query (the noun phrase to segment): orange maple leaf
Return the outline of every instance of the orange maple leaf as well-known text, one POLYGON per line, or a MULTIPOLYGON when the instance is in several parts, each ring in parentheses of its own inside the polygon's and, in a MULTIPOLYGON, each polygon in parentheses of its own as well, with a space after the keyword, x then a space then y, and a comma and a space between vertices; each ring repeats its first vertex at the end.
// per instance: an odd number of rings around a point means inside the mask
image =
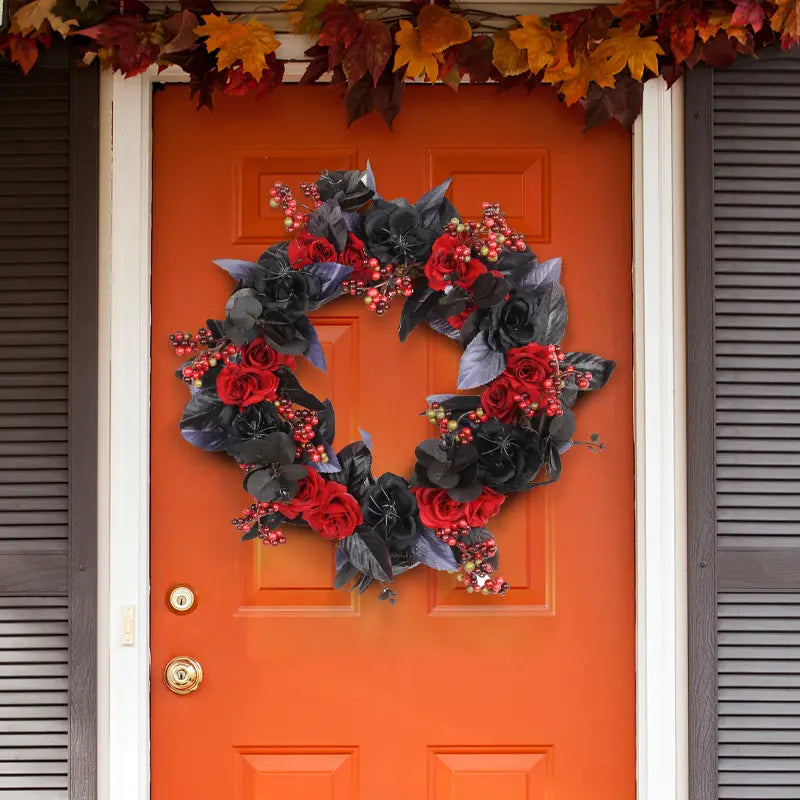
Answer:
POLYGON ((773 31, 781 33, 781 42, 784 49, 800 40, 800 0, 777 0, 777 7, 775 12, 770 19, 770 25, 773 31))
POLYGON ((415 78, 425 75, 433 82, 437 79, 439 71, 439 60, 432 52, 423 49, 420 34, 408 20, 400 20, 400 28, 395 35, 395 40, 398 48, 395 54, 393 71, 397 71, 407 64, 406 76, 415 78))
POLYGON ((472 30, 468 21, 439 6, 430 4, 424 6, 419 13, 417 22, 419 33, 421 49, 430 54, 438 54, 453 45, 469 41, 472 37, 472 30))
POLYGON ((521 28, 510 31, 509 36, 514 45, 519 49, 527 51, 528 64, 532 73, 537 73, 555 63, 557 59, 557 52, 566 39, 563 32, 552 30, 535 13, 516 18, 521 23, 521 28))
POLYGON ((626 30, 615 28, 609 30, 609 38, 602 42, 593 53, 594 58, 607 60, 609 69, 615 73, 619 72, 627 66, 633 78, 641 82, 645 67, 657 75, 659 71, 657 56, 665 53, 654 36, 639 36, 640 25, 636 25, 633 29, 626 30))
POLYGON ((717 10, 710 14, 707 21, 700 20, 697 24, 697 32, 702 42, 706 43, 720 31, 724 31, 730 38, 734 38, 742 44, 746 44, 750 34, 746 28, 732 25, 732 15, 723 11, 717 10))
POLYGON ((590 83, 594 83, 603 88, 612 88, 615 84, 615 75, 612 66, 606 58, 596 58, 594 53, 588 56, 581 53, 576 54, 575 63, 570 63, 565 50, 559 53, 559 60, 555 65, 546 70, 542 80, 546 83, 554 84, 559 83, 558 91, 562 94, 567 105, 571 105, 586 97, 590 83))
POLYGON ((201 17, 205 25, 196 27, 194 31, 197 35, 207 37, 206 48, 210 52, 217 50, 217 64, 220 69, 232 67, 237 61, 241 61, 243 70, 257 80, 261 78, 263 70, 267 69, 266 56, 279 48, 280 44, 271 27, 252 18, 245 23, 235 22, 231 23, 227 17, 215 15, 205 15, 201 17))
POLYGON ((492 62, 501 74, 505 77, 522 74, 529 69, 527 51, 519 48, 512 42, 508 31, 499 31, 494 35, 492 62))
POLYGON ((16 33, 9 33, 8 40, 9 57, 11 61, 18 64, 26 76, 36 63, 38 56, 38 41, 34 38, 28 38, 16 33))

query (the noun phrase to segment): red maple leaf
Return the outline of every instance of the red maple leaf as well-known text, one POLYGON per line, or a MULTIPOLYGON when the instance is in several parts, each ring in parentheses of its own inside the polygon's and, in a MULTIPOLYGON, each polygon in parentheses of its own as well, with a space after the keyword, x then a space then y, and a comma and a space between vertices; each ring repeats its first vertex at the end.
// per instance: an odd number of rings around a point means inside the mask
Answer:
POLYGON ((765 10, 760 0, 736 0, 736 6, 731 18, 731 27, 745 27, 750 26, 754 32, 758 32, 763 26, 766 16, 765 10))

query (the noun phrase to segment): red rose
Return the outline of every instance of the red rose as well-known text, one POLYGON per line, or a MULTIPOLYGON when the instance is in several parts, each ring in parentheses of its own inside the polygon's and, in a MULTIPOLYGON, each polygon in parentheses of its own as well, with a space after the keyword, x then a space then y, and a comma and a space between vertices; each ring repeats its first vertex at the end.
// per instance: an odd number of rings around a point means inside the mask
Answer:
POLYGON ((474 312, 475 308, 474 304, 468 303, 465 309, 457 315, 447 317, 447 321, 454 327, 459 330, 461 329, 468 318, 474 312))
POLYGON ((517 405, 513 398, 515 394, 519 395, 519 390, 515 389, 508 378, 503 374, 487 386, 481 397, 481 405, 488 414, 506 423, 513 422, 517 405))
POLYGON ((277 504, 281 513, 289 519, 295 519, 302 514, 306 513, 320 503, 320 497, 324 491, 326 482, 320 475, 317 470, 307 466, 308 476, 299 482, 298 493, 287 503, 277 504))
POLYGON ((470 258, 469 262, 458 258, 466 248, 461 243, 458 238, 444 233, 434 242, 432 252, 424 267, 425 272, 430 288, 441 291, 449 285, 454 284, 462 288, 469 288, 480 275, 487 272, 487 267, 476 258, 470 258))
POLYGON ((488 487, 484 487, 480 496, 474 500, 466 504, 464 512, 467 520, 471 526, 478 527, 484 527, 488 523, 489 519, 498 514, 503 503, 506 499, 504 495, 499 493, 488 487))
POLYGON ((357 500, 347 492, 345 485, 332 481, 326 481, 320 491, 315 505, 305 512, 304 517, 308 524, 324 538, 332 540, 339 540, 350 536, 363 521, 361 507, 357 500))
POLYGON ((242 364, 253 369, 275 371, 278 367, 285 366, 294 371, 296 367, 296 361, 292 356, 281 354, 269 346, 261 336, 248 343, 241 351, 242 364))
POLYGON ((543 392, 542 382, 550 376, 553 370, 551 365, 552 355, 547 346, 532 343, 523 347, 510 349, 507 354, 506 368, 504 374, 517 392, 526 392, 531 400, 536 402, 543 392))
POLYGON ((333 244, 323 237, 316 237, 304 230, 289 244, 288 252, 290 264, 293 269, 298 269, 307 265, 320 262, 335 262, 337 258, 337 252, 333 244))
POLYGON ((445 490, 437 488, 428 488, 416 487, 412 489, 416 496, 420 518, 425 526, 434 530, 451 527, 465 517, 465 508, 466 504, 453 500, 445 490))
POLYGON ((347 242, 344 248, 340 253, 338 257, 338 262, 347 266, 353 267, 354 271, 364 268, 364 263, 366 256, 363 242, 356 236, 352 232, 348 232, 347 242))
POLYGON ((216 385, 218 397, 226 404, 243 407, 263 401, 276 399, 279 380, 277 376, 272 372, 239 365, 229 364, 223 368, 217 376, 216 385))

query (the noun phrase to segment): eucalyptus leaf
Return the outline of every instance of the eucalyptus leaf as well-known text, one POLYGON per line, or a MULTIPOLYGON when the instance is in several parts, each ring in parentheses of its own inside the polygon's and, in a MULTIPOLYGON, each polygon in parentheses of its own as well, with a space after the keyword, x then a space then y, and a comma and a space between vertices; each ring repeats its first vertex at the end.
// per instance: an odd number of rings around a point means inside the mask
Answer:
POLYGON ((214 390, 204 389, 194 393, 186 404, 178 426, 182 429, 207 430, 218 427, 220 415, 226 406, 214 390))

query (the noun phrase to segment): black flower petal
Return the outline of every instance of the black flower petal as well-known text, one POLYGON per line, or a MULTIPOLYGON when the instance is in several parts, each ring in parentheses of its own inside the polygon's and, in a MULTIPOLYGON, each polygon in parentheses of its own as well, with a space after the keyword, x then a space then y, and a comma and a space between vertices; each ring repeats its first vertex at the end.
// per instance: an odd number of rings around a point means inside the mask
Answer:
POLYGON ((478 464, 480 477, 483 483, 498 492, 505 493, 526 490, 541 468, 543 463, 542 443, 538 434, 531 430, 523 430, 516 426, 502 423, 494 418, 476 428, 475 443, 479 456, 478 464))
POLYGON ((391 551, 404 551, 413 545, 421 531, 421 524, 418 519, 416 497, 409 491, 409 483, 403 478, 392 473, 383 473, 364 495, 363 508, 364 523, 380 534, 386 541, 391 551))
POLYGON ((437 487, 445 489, 454 500, 461 502, 469 502, 479 496, 481 489, 478 472, 478 452, 473 445, 458 445, 453 442, 446 443, 440 439, 428 439, 419 444, 415 452, 417 460, 411 484, 417 486, 437 487))

